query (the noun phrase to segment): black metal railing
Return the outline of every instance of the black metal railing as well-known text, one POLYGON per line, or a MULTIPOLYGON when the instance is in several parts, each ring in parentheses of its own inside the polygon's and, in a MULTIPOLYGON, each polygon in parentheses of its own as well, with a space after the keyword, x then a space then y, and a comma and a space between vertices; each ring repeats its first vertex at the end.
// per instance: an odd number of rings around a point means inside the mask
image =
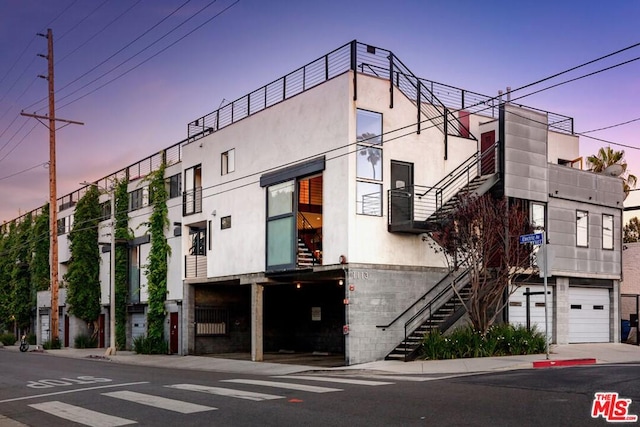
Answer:
POLYGON ((298 237, 309 251, 312 257, 312 265, 322 265, 322 235, 320 231, 312 225, 302 212, 298 212, 298 220, 299 226, 298 237))
POLYGON ((407 325, 413 322, 422 315, 425 311, 444 304, 447 301, 442 301, 444 295, 450 292, 449 299, 453 291, 452 286, 456 286, 456 289, 461 288, 465 285, 464 281, 467 280, 470 268, 461 271, 459 270, 451 272, 443 277, 439 282, 422 295, 412 304, 390 322, 384 325, 375 325, 382 330, 389 328, 408 315, 408 313, 413 312, 410 319, 405 322, 405 331, 407 331, 407 325))
MULTIPOLYGON (((187 124, 187 142, 191 142, 301 93, 350 70, 387 79, 405 95, 419 106, 422 113, 445 134, 472 137, 455 113, 460 110, 497 117, 500 99, 425 79, 416 77, 391 51, 358 42, 354 40, 270 83, 187 124)), ((547 113, 549 129, 565 133, 573 134, 573 119, 564 115, 533 109, 547 113)), ((391 105, 393 105, 393 94, 391 94, 391 105)))
POLYGON ((197 187, 193 189, 183 192, 183 216, 191 215, 197 213, 202 212, 202 187, 197 187))
POLYGON ((481 152, 476 152, 433 186, 424 186, 414 185, 396 189, 388 190, 388 225, 397 224, 402 222, 418 220, 425 221, 445 205, 451 199, 474 180, 483 175, 493 174, 499 170, 498 152, 499 142, 496 142, 491 148, 481 152))

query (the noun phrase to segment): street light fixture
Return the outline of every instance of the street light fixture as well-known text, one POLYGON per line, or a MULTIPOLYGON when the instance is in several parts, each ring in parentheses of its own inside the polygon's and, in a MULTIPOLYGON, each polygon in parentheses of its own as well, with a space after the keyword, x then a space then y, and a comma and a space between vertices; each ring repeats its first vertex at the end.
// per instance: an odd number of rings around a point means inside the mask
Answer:
POLYGON ((109 315, 110 319, 110 337, 109 346, 105 352, 105 356, 116 354, 116 337, 115 330, 116 326, 115 313, 115 308, 116 304, 115 297, 115 234, 116 230, 115 217, 115 192, 106 188, 102 188, 96 183, 82 182, 80 185, 93 186, 108 193, 110 197, 110 219, 111 223, 110 250, 110 311, 109 315))

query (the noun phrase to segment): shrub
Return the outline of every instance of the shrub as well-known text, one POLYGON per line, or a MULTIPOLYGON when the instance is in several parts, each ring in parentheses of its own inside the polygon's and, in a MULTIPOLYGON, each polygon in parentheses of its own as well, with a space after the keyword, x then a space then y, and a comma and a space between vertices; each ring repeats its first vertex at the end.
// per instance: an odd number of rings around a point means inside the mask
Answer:
POLYGON ((508 324, 494 325, 484 337, 469 326, 458 328, 447 335, 443 335, 440 331, 433 331, 425 335, 422 345, 422 357, 430 360, 443 359, 514 355, 539 354, 545 351, 545 337, 534 328, 528 332, 524 326, 513 326, 508 324))
POLYGON ((54 349, 61 349, 61 343, 59 339, 57 339, 53 341, 47 341, 43 342, 43 348, 47 350, 54 349))
POLYGON ((0 335, 0 341, 3 345, 7 346, 11 346, 15 344, 17 340, 16 339, 15 335, 11 333, 5 333, 0 335))
POLYGON ((133 344, 133 349, 135 353, 140 354, 168 354, 168 343, 165 341, 151 338, 146 336, 142 336, 134 339, 133 344))
POLYGON ((36 335, 32 333, 30 333, 27 337, 27 342, 31 345, 36 345, 37 339, 36 335))
POLYGON ((97 340, 96 338, 89 335, 83 335, 85 334, 81 335, 78 335, 74 340, 74 347, 77 348, 96 348, 97 346, 97 340))

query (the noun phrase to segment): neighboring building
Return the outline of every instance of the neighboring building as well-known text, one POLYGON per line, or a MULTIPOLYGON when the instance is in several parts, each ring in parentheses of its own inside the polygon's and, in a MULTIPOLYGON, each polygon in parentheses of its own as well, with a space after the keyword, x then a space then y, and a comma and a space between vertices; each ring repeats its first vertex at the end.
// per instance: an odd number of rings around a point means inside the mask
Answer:
POLYGON ((638 324, 638 317, 640 309, 640 263, 637 262, 640 260, 640 242, 623 243, 623 280, 621 286, 621 317, 623 324, 627 327, 623 329, 621 338, 626 339, 628 332, 632 331, 629 341, 638 343, 636 330, 631 330, 631 328, 636 328, 638 324))
MULTIPOLYGON (((477 194, 489 192, 525 202, 536 224, 545 227, 553 254, 549 278, 552 340, 557 343, 619 341, 619 301, 622 266, 621 221, 623 193, 621 179, 580 170, 578 140, 569 117, 525 107, 415 77, 392 52, 354 41, 239 99, 188 124, 188 139, 172 147, 179 154, 165 176, 181 183, 182 204, 169 200, 172 228, 167 234, 172 247, 167 304, 167 331, 174 353, 193 354, 251 352, 253 360, 262 360, 264 352, 292 351, 343 354, 347 365, 381 359, 393 353, 402 357, 411 344, 401 344, 414 330, 429 322, 443 329, 459 321, 461 312, 444 314, 453 293, 446 261, 428 243, 435 218, 454 206, 456 193, 470 189, 477 194)), ((139 290, 140 299, 130 301, 131 337, 144 333, 145 279, 138 272, 148 252, 143 223, 150 211, 144 207, 144 189, 138 188, 130 167, 126 169, 132 194, 141 191, 141 204, 132 203, 130 226, 138 237, 131 243, 131 286, 139 290)), ((524 322, 524 288, 539 291, 542 280, 522 284, 510 301, 506 318, 513 323, 524 322)), ((102 262, 103 304, 108 305, 108 252, 102 262)), ((532 321, 541 327, 539 301, 532 297, 532 321)), ((464 280, 456 280, 456 287, 465 288, 464 280)))

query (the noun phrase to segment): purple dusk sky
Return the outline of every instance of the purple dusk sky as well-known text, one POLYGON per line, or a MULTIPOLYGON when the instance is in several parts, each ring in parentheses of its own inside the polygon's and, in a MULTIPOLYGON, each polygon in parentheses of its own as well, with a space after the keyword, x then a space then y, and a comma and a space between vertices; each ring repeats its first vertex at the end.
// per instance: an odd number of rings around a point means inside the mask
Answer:
MULTIPOLYGON (((48 199, 48 130, 34 119, 20 116, 20 112, 47 114, 47 81, 36 76, 47 74, 46 60, 35 55, 47 53, 47 41, 35 33, 53 29, 57 117, 86 123, 82 126, 70 125, 57 132, 58 197, 78 189, 81 181, 94 181, 186 138, 187 123, 280 77, 354 39, 391 50, 415 75, 491 96, 508 86, 516 88, 640 42, 640 2, 633 0, 607 1, 524 1, 424 0, 420 1, 336 0, 315 1, 267 0, 174 0, 0 0, 0 223, 42 206, 48 199)), ((630 171, 640 177, 640 107, 640 59, 640 46, 539 85, 513 94, 513 98, 624 62, 630 63, 518 100, 522 104, 574 117, 577 133, 633 121, 628 124, 588 134, 609 141, 614 149, 625 149, 630 171)), ((587 157, 608 143, 581 137, 581 155, 587 157)))

